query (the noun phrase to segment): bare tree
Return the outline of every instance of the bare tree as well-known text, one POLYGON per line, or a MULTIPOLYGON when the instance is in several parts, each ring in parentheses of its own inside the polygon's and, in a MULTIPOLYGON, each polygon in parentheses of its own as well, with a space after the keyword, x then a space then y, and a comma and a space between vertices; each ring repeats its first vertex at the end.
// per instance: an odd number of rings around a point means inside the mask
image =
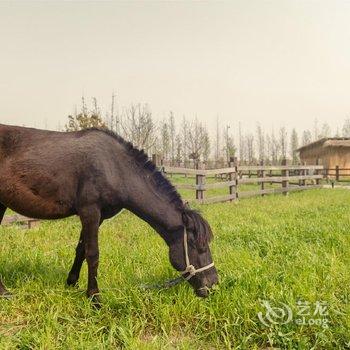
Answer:
POLYGON ((246 148, 247 152, 247 158, 248 164, 253 164, 254 160, 254 138, 253 134, 247 134, 245 137, 246 148))
POLYGON ((243 134, 242 133, 241 124, 239 121, 239 159, 241 163, 244 163, 245 161, 245 146, 243 134))
POLYGON ((203 149, 202 153, 204 162, 208 162, 210 154, 210 138, 208 132, 206 128, 204 128, 203 143, 203 149))
POLYGON ((116 109, 115 101, 116 99, 116 94, 114 93, 112 93, 111 100, 110 112, 109 119, 109 128, 119 134, 120 134, 120 117, 118 112, 116 109))
POLYGON ((310 130, 304 130, 302 136, 302 146, 304 146, 312 142, 312 136, 310 130))
POLYGON ((350 118, 347 118, 344 122, 342 129, 342 136, 345 137, 350 137, 350 118))
POLYGON ((169 155, 171 147, 171 143, 169 131, 169 126, 167 122, 167 120, 163 120, 162 124, 161 125, 161 136, 160 134, 161 142, 161 150, 163 158, 163 159, 168 160, 169 160, 169 155))
POLYGON ((85 98, 85 97, 83 94, 81 100, 82 100, 81 113, 85 115, 89 114, 88 113, 88 109, 86 105, 85 98))
POLYGON ((224 138, 225 142, 224 149, 223 148, 226 158, 226 162, 228 166, 230 162, 230 158, 235 156, 236 149, 232 135, 229 134, 230 127, 228 124, 224 130, 224 138))
POLYGON ((130 107, 125 109, 121 125, 123 131, 123 135, 127 140, 131 142, 137 147, 146 151, 150 150, 155 143, 157 138, 156 132, 157 128, 153 120, 151 111, 149 110, 148 105, 135 104, 131 104, 130 107))
MULTIPOLYGON (((173 111, 163 122, 156 123, 148 106, 139 104, 133 104, 128 107, 120 109, 115 103, 116 96, 113 92, 111 103, 104 113, 105 121, 102 117, 102 112, 96 98, 89 99, 89 104, 83 95, 81 99, 81 107, 68 117, 68 121, 65 126, 65 130, 78 130, 93 127, 109 128, 133 143, 136 147, 145 149, 148 153, 153 152, 157 153, 161 151, 166 159, 170 160, 172 164, 187 161, 191 155, 192 160, 202 158, 207 161, 212 155, 216 161, 227 162, 237 151, 241 164, 262 161, 277 163, 288 154, 296 163, 297 159, 294 149, 301 145, 307 144, 322 137, 330 137, 333 133, 328 123, 323 123, 320 128, 316 118, 311 132, 307 129, 300 135, 302 139, 298 139, 298 135, 295 129, 291 130, 290 138, 285 127, 280 128, 278 133, 275 137, 274 132, 266 132, 261 125, 257 124, 254 134, 242 132, 241 122, 239 123, 237 145, 237 149, 232 136, 229 132, 229 127, 225 128, 223 133, 217 117, 216 128, 213 138, 209 137, 208 130, 196 119, 190 122, 184 116, 181 124, 177 125, 173 111), (213 152, 209 153, 212 145, 213 152)), ((344 122, 341 134, 345 137, 350 137, 350 118, 347 118, 344 122)), ((339 131, 335 134, 339 137, 339 131)))
POLYGON ((339 127, 337 127, 336 132, 334 136, 335 137, 340 137, 339 127))
POLYGON ((266 155, 265 159, 267 162, 268 163, 272 163, 272 161, 273 155, 272 157, 273 149, 272 140, 269 134, 267 134, 265 135, 266 149, 266 155))
POLYGON ((321 131, 319 135, 319 138, 326 138, 331 137, 331 129, 328 123, 323 123, 321 129, 321 131))
POLYGON ((215 153, 214 155, 216 164, 219 160, 220 156, 220 131, 219 122, 219 118, 217 117, 216 123, 216 127, 215 144, 215 153))
POLYGON ((185 116, 183 116, 183 119, 181 127, 182 141, 182 156, 185 164, 188 159, 188 145, 187 141, 188 137, 188 121, 187 121, 185 116))
POLYGON ((93 109, 93 114, 101 116, 101 112, 99 107, 97 101, 96 97, 92 97, 93 109))
POLYGON ((203 156, 204 146, 206 143, 206 139, 210 138, 209 137, 205 127, 195 118, 189 125, 187 135, 189 153, 189 157, 194 160, 195 163, 199 163, 198 162, 201 156, 203 156))
POLYGON ((171 163, 174 164, 175 160, 175 152, 176 154, 175 143, 176 133, 175 120, 173 112, 170 112, 169 121, 169 129, 170 143, 170 147, 171 163))
POLYGON ((260 163, 264 161, 265 159, 265 137, 264 132, 260 124, 258 124, 257 127, 256 131, 257 137, 257 144, 258 158, 260 163))
POLYGON ((181 136, 180 134, 177 134, 175 139, 176 155, 176 159, 175 159, 178 165, 180 164, 182 159, 183 153, 183 147, 182 143, 181 136))
POLYGON ((274 132, 272 131, 271 137, 272 149, 272 159, 271 159, 273 164, 278 164, 280 156, 280 143, 275 136, 274 132))
POLYGON ((297 154, 296 149, 298 149, 299 144, 298 135, 294 127, 291 134, 290 143, 290 154, 293 164, 297 164, 299 159, 297 154))
POLYGON ((280 142, 281 158, 286 158, 287 154, 287 132, 285 127, 281 127, 280 130, 279 134, 280 140, 279 138, 280 142))

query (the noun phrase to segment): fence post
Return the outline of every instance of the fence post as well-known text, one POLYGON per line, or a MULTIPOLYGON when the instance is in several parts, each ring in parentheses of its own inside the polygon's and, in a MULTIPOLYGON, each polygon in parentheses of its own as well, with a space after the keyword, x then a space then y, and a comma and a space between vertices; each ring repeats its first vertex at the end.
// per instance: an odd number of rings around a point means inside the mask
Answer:
MULTIPOLYGON (((185 158, 184 161, 184 168, 188 168, 188 162, 185 158)), ((185 172, 184 177, 187 178, 187 173, 186 174, 185 172)))
MULTIPOLYGON (((301 176, 303 175, 303 170, 299 168, 298 171, 298 175, 301 176)), ((303 184, 303 180, 301 179, 299 179, 298 182, 299 187, 301 187, 303 184)), ((299 166, 301 166, 300 162, 298 165, 299 166)))
MULTIPOLYGON (((269 173, 270 178, 272 181, 273 174, 272 170, 270 170, 269 173)), ((270 185, 274 184, 272 183, 274 182, 270 181, 270 185)))
MULTIPOLYGON (((228 181, 234 181, 235 177, 235 173, 234 172, 230 172, 229 174, 228 172, 228 181)), ((235 186, 231 184, 229 186, 229 193, 230 195, 234 194, 234 188, 235 186)), ((234 163, 232 162, 230 162, 229 165, 230 168, 234 167, 234 163)), ((230 199, 230 201, 234 200, 232 199, 234 198, 230 199)))
MULTIPOLYGON (((320 173, 321 172, 317 169, 316 168, 315 175, 319 175, 320 173)), ((320 179, 316 179, 316 185, 320 185, 320 179)), ((319 165, 319 158, 317 158, 316 161, 316 165, 319 165)))
POLYGON ((200 201, 201 203, 204 198, 204 194, 205 190, 204 189, 206 176, 203 174, 196 174, 196 200, 200 201))
MULTIPOLYGON (((261 188, 261 191, 264 191, 265 187, 265 183, 264 181, 265 175, 265 171, 263 168, 259 173, 259 177, 263 179, 262 180, 260 184, 261 188)), ((264 162, 262 160, 260 163, 260 166, 264 166, 264 162)), ((260 195, 264 196, 265 194, 263 193, 260 195)))
MULTIPOLYGON (((301 173, 302 175, 303 176, 309 175, 308 174, 308 170, 306 169, 302 169, 301 173)), ((302 187, 306 186, 306 179, 301 180, 301 183, 302 181, 301 186, 304 186, 302 187)), ((301 166, 302 164, 302 166, 306 166, 306 162, 302 162, 301 166)))
POLYGON ((238 192, 239 180, 240 176, 238 172, 238 161, 236 157, 235 159, 234 165, 235 171, 234 175, 235 183, 234 189, 235 191, 235 199, 238 200, 239 196, 238 192))
POLYGON ((237 159, 238 158, 234 157, 233 162, 230 162, 230 168, 234 168, 234 171, 229 173, 228 176, 228 180, 234 182, 234 184, 229 185, 229 193, 230 195, 234 195, 232 199, 229 201, 236 200, 238 195, 237 193, 238 175, 237 159))
POLYGON ((335 172, 336 170, 336 181, 339 181, 339 165, 336 165, 335 172))
MULTIPOLYGON (((283 195, 288 195, 288 193, 289 181, 287 180, 283 181, 282 182, 283 195)), ((283 169, 282 172, 282 177, 288 177, 289 175, 289 170, 285 169, 283 169)), ((287 164, 287 159, 285 158, 283 158, 282 162, 282 166, 286 166, 287 164)))

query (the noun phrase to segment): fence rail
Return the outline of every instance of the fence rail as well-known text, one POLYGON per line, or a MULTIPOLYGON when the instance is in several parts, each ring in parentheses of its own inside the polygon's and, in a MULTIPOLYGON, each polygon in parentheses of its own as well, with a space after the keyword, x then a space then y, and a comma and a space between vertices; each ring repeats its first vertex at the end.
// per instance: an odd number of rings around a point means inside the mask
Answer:
POLYGON ((334 167, 336 168, 325 168, 323 172, 325 178, 328 179, 332 179, 338 182, 346 181, 349 182, 350 180, 350 168, 342 168, 338 165, 334 167))
POLYGON ((175 185, 178 189, 193 190, 195 193, 195 198, 190 198, 190 201, 194 201, 202 204, 219 202, 232 201, 242 198, 271 194, 281 193, 285 195, 292 191, 311 189, 321 187, 320 182, 323 177, 324 169, 322 165, 289 165, 283 164, 279 166, 232 166, 228 168, 214 169, 207 170, 203 169, 192 169, 176 167, 163 167, 163 170, 167 176, 179 175, 183 175, 188 178, 188 182, 193 181, 193 183, 180 183, 175 185), (227 188, 227 193, 213 194, 208 193, 213 190, 221 190, 227 188), (248 189, 249 185, 255 185, 254 190, 248 189), (267 188, 269 184, 276 187, 267 188), (215 181, 207 183, 208 179, 215 181))
POLYGON ((35 219, 27 217, 24 216, 19 214, 14 214, 16 215, 8 216, 4 216, 3 221, 2 219, 1 224, 6 225, 10 225, 15 223, 20 224, 24 227, 28 228, 29 229, 33 228, 39 225, 40 221, 39 219, 35 219))

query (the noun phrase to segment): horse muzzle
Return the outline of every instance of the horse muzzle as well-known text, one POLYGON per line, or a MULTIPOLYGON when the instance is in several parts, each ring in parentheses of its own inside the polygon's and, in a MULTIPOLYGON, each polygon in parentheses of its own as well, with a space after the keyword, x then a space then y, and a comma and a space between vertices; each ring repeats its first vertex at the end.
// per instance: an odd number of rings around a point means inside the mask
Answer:
POLYGON ((210 293, 210 289, 207 287, 202 287, 195 290, 196 295, 202 298, 204 298, 208 297, 210 293))
POLYGON ((212 275, 211 278, 205 278, 203 287, 197 288, 195 290, 196 295, 200 297, 205 298, 207 297, 214 292, 217 288, 218 282, 218 278, 216 273, 212 275))

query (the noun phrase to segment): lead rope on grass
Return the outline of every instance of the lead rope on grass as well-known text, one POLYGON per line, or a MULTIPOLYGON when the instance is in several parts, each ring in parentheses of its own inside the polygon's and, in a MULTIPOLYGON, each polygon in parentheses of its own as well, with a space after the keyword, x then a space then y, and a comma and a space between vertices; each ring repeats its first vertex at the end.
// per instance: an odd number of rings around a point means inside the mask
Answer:
MULTIPOLYGON (((181 276, 174 279, 169 280, 163 283, 150 285, 141 285, 141 288, 146 289, 166 289, 174 286, 186 280, 188 281, 190 279, 198 273, 204 271, 213 267, 214 266, 214 262, 207 265, 198 269, 195 268, 190 262, 188 252, 188 238, 186 226, 184 226, 184 253, 185 257, 186 269, 180 272, 181 276), (190 274, 186 277, 183 275, 190 274)), ((202 287, 201 289, 205 289, 208 287, 202 287)))

